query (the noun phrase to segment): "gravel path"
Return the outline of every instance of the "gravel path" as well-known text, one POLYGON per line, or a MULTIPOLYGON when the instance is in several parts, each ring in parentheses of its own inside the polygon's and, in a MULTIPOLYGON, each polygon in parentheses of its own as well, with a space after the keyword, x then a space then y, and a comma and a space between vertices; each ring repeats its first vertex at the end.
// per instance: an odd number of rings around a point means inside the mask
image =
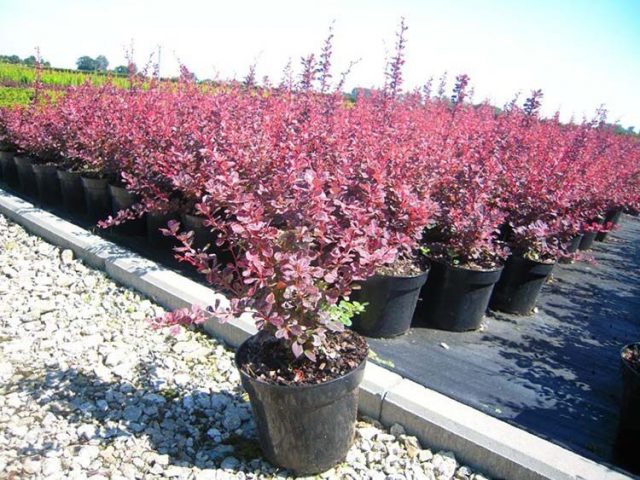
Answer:
MULTIPOLYGON (((249 403, 241 390, 231 351, 202 333, 185 329, 175 338, 163 330, 151 331, 144 319, 163 310, 131 290, 116 285, 101 272, 86 267, 68 250, 61 251, 0 216, 0 478, 100 479, 169 478, 182 479, 287 478, 289 474, 268 464, 261 457, 249 403)), ((364 419, 358 423, 356 442, 345 463, 324 474, 320 478, 425 479, 485 479, 466 467, 458 465, 452 452, 433 453, 420 447, 416 439, 405 435, 400 425, 384 431, 379 424, 364 419)))

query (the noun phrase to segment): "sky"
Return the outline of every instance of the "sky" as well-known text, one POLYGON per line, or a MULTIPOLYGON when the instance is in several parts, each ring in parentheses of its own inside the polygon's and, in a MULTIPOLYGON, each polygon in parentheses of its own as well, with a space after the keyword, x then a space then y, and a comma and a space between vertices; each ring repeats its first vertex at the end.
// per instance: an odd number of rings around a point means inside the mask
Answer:
POLYGON ((243 78, 255 62, 258 75, 278 80, 289 59, 297 67, 301 56, 320 51, 330 25, 334 25, 334 74, 344 71, 351 61, 359 60, 346 81, 346 91, 354 87, 375 87, 383 84, 386 60, 392 55, 399 20, 404 17, 408 26, 404 77, 407 90, 424 84, 431 75, 437 80, 446 70, 451 88, 455 76, 464 72, 471 77, 475 101, 488 100, 501 107, 521 91, 522 102, 533 88, 544 90, 543 113, 549 116, 559 109, 562 119, 591 117, 602 103, 609 112, 609 121, 640 129, 640 0, 367 0, 223 0, 127 0, 0 0, 0 54, 32 55, 38 46, 43 57, 57 67, 74 68, 77 57, 106 55, 112 67, 125 63, 125 50, 133 44, 137 65, 145 64, 151 54, 160 52, 161 76, 176 76, 181 61, 200 78, 243 78))

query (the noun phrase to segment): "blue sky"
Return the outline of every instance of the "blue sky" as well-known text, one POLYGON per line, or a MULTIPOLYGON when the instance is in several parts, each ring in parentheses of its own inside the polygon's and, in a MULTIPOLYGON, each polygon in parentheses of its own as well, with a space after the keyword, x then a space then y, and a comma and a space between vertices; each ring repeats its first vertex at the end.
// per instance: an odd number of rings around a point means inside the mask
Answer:
POLYGON ((381 85, 385 59, 392 48, 399 19, 404 16, 409 27, 405 77, 408 88, 424 83, 429 76, 439 77, 446 70, 450 79, 460 72, 470 74, 477 101, 486 98, 501 106, 521 90, 524 98, 532 88, 543 88, 545 114, 560 109, 563 118, 590 116, 601 103, 609 109, 609 119, 640 130, 640 54, 640 0, 535 0, 382 1, 378 0, 235 1, 91 0, 0 0, 0 53, 28 56, 39 46, 43 56, 57 66, 73 68, 78 56, 106 54, 111 66, 124 63, 124 50, 133 40, 139 64, 161 46, 161 74, 175 75, 179 59, 201 78, 244 76, 250 64, 257 61, 257 74, 278 78, 289 57, 296 63, 300 56, 320 49, 331 21, 335 21, 335 71, 343 70, 351 60, 361 59, 348 79, 347 87, 381 85))

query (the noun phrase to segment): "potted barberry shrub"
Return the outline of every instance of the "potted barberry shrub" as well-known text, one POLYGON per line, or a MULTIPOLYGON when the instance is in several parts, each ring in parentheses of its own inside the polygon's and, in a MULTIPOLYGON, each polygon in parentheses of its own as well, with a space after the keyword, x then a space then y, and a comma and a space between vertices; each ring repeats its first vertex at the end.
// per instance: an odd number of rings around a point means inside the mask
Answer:
POLYGON ((14 187, 17 185, 17 173, 14 160, 14 156, 16 151, 16 147, 7 128, 8 116, 11 114, 8 108, 0 108, 0 177, 7 186, 14 187))
POLYGON ((383 225, 388 238, 386 244, 397 249, 398 255, 393 262, 379 267, 374 275, 363 282, 360 289, 354 291, 352 298, 364 305, 364 310, 358 313, 353 320, 353 330, 369 337, 384 338, 395 337, 406 333, 410 328, 421 289, 427 280, 429 265, 418 252, 418 243, 426 226, 431 223, 436 206, 429 198, 430 191, 425 185, 408 182, 406 173, 414 168, 414 159, 421 146, 413 144, 415 125, 415 108, 420 99, 414 95, 400 95, 401 73, 405 41, 404 36, 406 26, 402 22, 397 38, 396 53, 387 67, 387 83, 384 90, 357 98, 353 107, 348 110, 348 118, 353 131, 348 137, 351 145, 347 148, 353 164, 366 165, 367 176, 360 181, 368 189, 370 197, 378 199, 376 224, 383 225), (370 125, 364 130, 361 125, 370 125))
POLYGON ((7 133, 11 140, 16 146, 16 150, 11 161, 7 158, 5 166, 10 171, 15 168, 17 182, 16 185, 19 191, 29 196, 37 197, 37 187, 33 170, 33 166, 34 160, 30 153, 29 148, 32 144, 32 129, 35 128, 33 122, 31 122, 32 110, 29 106, 20 106, 6 111, 5 118, 7 133))
POLYGON ((500 276, 507 251, 499 240, 500 228, 506 218, 498 203, 498 189, 501 173, 492 151, 494 112, 487 104, 476 108, 463 104, 468 77, 462 74, 457 80, 452 101, 427 102, 425 112, 435 123, 434 132, 445 132, 431 158, 424 158, 423 169, 432 173, 434 181, 432 197, 439 207, 434 226, 425 232, 422 242, 423 250, 431 264, 428 279, 422 290, 416 313, 416 325, 454 331, 474 330, 479 328, 488 305, 493 288, 500 276))
POLYGON ((493 291, 490 302, 490 307, 495 310, 522 315, 528 315, 532 313, 542 287, 554 268, 558 254, 562 247, 562 243, 552 227, 554 221, 546 222, 537 220, 529 225, 512 227, 508 243, 512 253, 508 258, 501 276, 493 291))
MULTIPOLYGON (((252 310, 260 334, 248 339, 237 351, 236 362, 256 419, 260 444, 267 459, 276 465, 303 475, 325 471, 344 459, 353 442, 358 401, 358 386, 362 380, 368 350, 366 340, 340 322, 352 309, 347 300, 353 285, 370 277, 379 266, 393 262, 398 251, 387 243, 389 236, 377 222, 377 203, 361 180, 367 176, 366 164, 355 163, 334 153, 345 147, 346 135, 341 93, 317 95, 305 89, 296 94, 285 88, 265 96, 244 92, 246 124, 254 126, 260 135, 227 142, 228 158, 224 165, 206 185, 206 193, 196 210, 220 236, 219 243, 228 245, 236 261, 222 266, 214 253, 192 249, 191 235, 181 233, 178 223, 170 223, 168 234, 176 235, 182 243, 179 253, 217 286, 230 294, 232 314, 252 310)), ((311 61, 307 73, 317 71, 311 61)), ((184 320, 169 316, 168 323, 184 320)))
POLYGON ((583 236, 579 246, 579 250, 590 250, 597 236, 604 228, 604 216, 598 216, 586 222, 582 225, 581 229, 583 236))
POLYGON ((618 433, 615 455, 617 460, 623 467, 636 474, 640 474, 640 458, 638 454, 637 447, 640 436, 640 343, 632 343, 624 347, 621 351, 621 367, 623 383, 623 390, 621 400, 618 433))
POLYGON ((602 242, 606 241, 610 232, 617 228, 622 214, 622 208, 618 207, 610 208, 605 215, 604 222, 604 228, 596 236, 595 241, 602 242))

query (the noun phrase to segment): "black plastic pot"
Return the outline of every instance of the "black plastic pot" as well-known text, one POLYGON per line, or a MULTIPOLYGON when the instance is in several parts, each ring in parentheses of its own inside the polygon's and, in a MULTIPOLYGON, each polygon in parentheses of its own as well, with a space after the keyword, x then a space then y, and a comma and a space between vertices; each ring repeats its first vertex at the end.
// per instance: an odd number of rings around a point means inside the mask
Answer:
POLYGON ((177 212, 161 213, 149 212, 146 216, 146 220, 147 242, 151 247, 159 249, 170 249, 177 244, 173 237, 165 237, 159 230, 166 228, 169 221, 174 220, 179 220, 180 216, 177 212))
MULTIPOLYGON (((119 186, 109 185, 109 191, 111 199, 111 207, 113 216, 115 217, 119 211, 132 207, 136 202, 136 196, 124 188, 119 186)), ((114 228, 119 233, 127 235, 143 236, 146 235, 146 222, 141 218, 129 220, 114 228)))
POLYGON ((59 180, 63 205, 67 211, 75 213, 86 213, 86 202, 80 173, 58 169, 57 174, 59 180))
POLYGON ((57 172, 57 167, 54 165, 47 165, 33 164, 33 170, 37 186, 38 193, 40 200, 46 204, 57 205, 62 203, 61 188, 57 172))
POLYGON ((0 151, 0 167, 2 175, 2 179, 6 185, 14 188, 18 186, 18 176, 16 167, 14 159, 14 152, 8 151, 0 151))
POLYGON ((257 335, 246 340, 239 348, 236 355, 236 365, 239 370, 243 387, 248 393, 256 421, 260 445, 265 456, 272 464, 289 469, 300 475, 311 475, 326 471, 345 459, 354 437, 358 403, 358 387, 363 378, 366 359, 355 369, 344 376, 322 384, 314 385, 289 386, 269 384, 251 377, 242 371, 240 367, 246 357, 246 351, 248 343, 256 341, 257 335))
POLYGON ((225 246, 221 247, 217 246, 216 242, 218 235, 208 227, 204 226, 204 218, 202 217, 189 214, 181 214, 182 226, 182 230, 187 231, 193 231, 194 235, 192 245, 195 248, 200 249, 209 244, 208 253, 215 253, 220 264, 227 264, 234 262, 234 258, 229 248, 225 246))
POLYGON ((111 202, 108 187, 108 183, 107 179, 99 179, 81 176, 82 187, 83 185, 87 213, 91 220, 95 221, 102 220, 108 217, 111 212, 111 202))
POLYGON ((353 329, 363 335, 376 338, 387 338, 402 335, 409 330, 421 289, 427 280, 428 272, 414 276, 404 277, 397 276, 375 275, 364 282, 361 289, 353 292, 352 299, 368 303, 364 312, 353 319, 353 329))
MULTIPOLYGON (((587 250, 591 248, 595 240, 598 233, 596 232, 585 232, 579 246, 579 250, 587 250)), ((604 224, 604 218, 600 218, 593 221, 593 223, 597 223, 601 225, 604 224)))
POLYGON ((209 244, 211 248, 215 246, 216 236, 209 227, 204 226, 204 218, 199 216, 188 214, 182 214, 181 218, 183 225, 183 229, 186 231, 194 231, 193 244, 192 242, 193 247, 200 249, 209 244))
POLYGON ((23 155, 16 155, 14 158, 18 176, 18 183, 20 191, 25 194, 33 197, 37 197, 37 186, 33 169, 33 160, 31 157, 23 155))
POLYGON ((623 467, 636 474, 640 474, 640 455, 638 455, 638 446, 640 439, 640 375, 623 356, 624 352, 632 348, 640 349, 640 344, 636 343, 625 346, 621 351, 623 390, 621 398, 619 424, 615 452, 616 461, 623 467))
MULTIPOLYGON (((618 225, 622 214, 622 209, 616 209, 608 212, 607 213, 604 220, 604 223, 610 223, 614 226, 618 225)), ((596 236, 595 240, 600 242, 604 242, 608 237, 609 232, 599 232, 596 236)))
POLYGON ((584 233, 579 246, 579 250, 590 250, 596 238, 597 234, 596 232, 586 232, 588 233, 584 233))
POLYGON ((571 242, 567 250, 568 253, 574 253, 578 251, 581 242, 583 237, 583 234, 576 234, 571 240, 571 242))
POLYGON ((435 261, 431 265, 431 269, 426 283, 421 290, 421 299, 418 303, 416 311, 416 321, 417 325, 451 331, 465 331, 478 329, 486 310, 495 284, 498 280, 502 271, 502 267, 494 270, 472 270, 435 261))
POLYGON ((522 315, 528 315, 532 313, 541 289, 556 263, 544 263, 530 260, 518 255, 511 255, 505 265, 499 280, 495 286, 490 301, 490 308, 504 312, 522 315))

